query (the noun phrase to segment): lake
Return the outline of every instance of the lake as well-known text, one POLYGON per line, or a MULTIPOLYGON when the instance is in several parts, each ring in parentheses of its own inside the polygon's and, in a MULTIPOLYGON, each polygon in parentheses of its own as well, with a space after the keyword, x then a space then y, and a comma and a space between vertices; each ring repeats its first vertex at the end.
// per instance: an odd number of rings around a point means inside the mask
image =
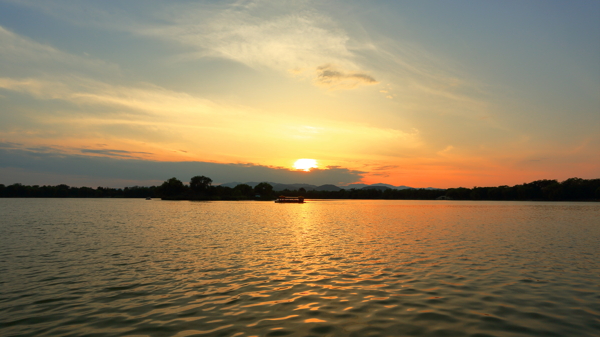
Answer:
POLYGON ((471 337, 516 336, 600 336, 600 203, 336 200, 309 200, 304 204, 278 204, 271 202, 200 202, 127 199, 0 199, 0 336, 467 336, 471 337))

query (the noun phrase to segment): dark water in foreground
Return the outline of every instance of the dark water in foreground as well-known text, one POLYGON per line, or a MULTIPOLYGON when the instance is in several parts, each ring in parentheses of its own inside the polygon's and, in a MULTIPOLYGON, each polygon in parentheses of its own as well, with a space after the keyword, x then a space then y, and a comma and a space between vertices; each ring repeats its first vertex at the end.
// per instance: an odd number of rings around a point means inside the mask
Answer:
POLYGON ((600 203, 357 201, 310 201, 305 204, 275 204, 271 202, 185 202, 95 199, 0 199, 0 336, 8 336, 310 336, 600 336, 600 203))

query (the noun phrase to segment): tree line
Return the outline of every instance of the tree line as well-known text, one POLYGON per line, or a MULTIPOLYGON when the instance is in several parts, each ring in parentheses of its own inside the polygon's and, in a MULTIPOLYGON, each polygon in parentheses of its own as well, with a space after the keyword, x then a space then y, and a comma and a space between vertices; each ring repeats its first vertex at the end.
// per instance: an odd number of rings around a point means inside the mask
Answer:
POLYGON ((181 181, 174 177, 164 182, 161 186, 157 187, 157 196, 167 200, 273 200, 276 194, 271 185, 265 182, 260 183, 253 187, 246 184, 239 184, 233 188, 218 185, 213 187, 212 183, 212 179, 204 176, 196 176, 191 178, 189 185, 186 185, 181 181))
POLYGON ((246 184, 240 184, 233 188, 222 186, 213 186, 210 178, 203 176, 196 176, 191 178, 190 183, 186 184, 174 177, 167 180, 159 186, 137 186, 121 188, 99 187, 95 188, 85 187, 71 187, 65 184, 53 186, 47 185, 35 185, 29 186, 18 183, 6 186, 0 183, 0 198, 9 198, 13 197, 24 198, 148 198, 161 198, 167 200, 271 200, 277 195, 269 183, 261 183, 253 187, 246 184))
POLYGON ((439 199, 462 200, 495 200, 500 201, 504 200, 533 201, 600 201, 600 179, 591 179, 571 178, 561 182, 554 180, 541 180, 514 186, 482 187, 466 188, 462 187, 436 190, 422 189, 405 189, 401 190, 391 189, 354 189, 335 191, 282 191, 284 195, 301 195, 311 199, 385 199, 408 200, 430 200, 439 199))
POLYGON ((570 178, 562 182, 555 180, 539 180, 510 187, 509 186, 489 187, 475 187, 471 189, 465 188, 453 188, 446 190, 446 196, 456 200, 528 200, 551 201, 600 201, 600 179, 592 179, 570 178))
POLYGON ((17 183, 6 186, 0 183, 0 197, 5 198, 17 197, 18 198, 144 198, 150 196, 156 196, 156 186, 146 187, 142 187, 138 186, 121 188, 99 187, 95 189, 90 187, 71 187, 65 184, 55 185, 57 186, 42 185, 44 186, 34 185, 30 186, 17 183))
POLYGON ((306 189, 275 191, 272 185, 264 182, 252 187, 246 184, 239 184, 233 188, 224 186, 213 186, 210 178, 203 176, 194 176, 188 185, 174 177, 157 186, 146 187, 138 186, 119 188, 99 187, 95 188, 85 187, 71 187, 64 184, 52 186, 14 184, 6 186, 0 183, 0 197, 43 198, 159 198, 167 200, 274 200, 278 195, 295 196, 303 196, 310 199, 377 199, 420 200, 448 199, 459 200, 523 200, 546 201, 600 201, 600 179, 591 179, 571 178, 561 182, 554 180, 539 180, 529 183, 511 186, 437 189, 433 190, 427 189, 344 189, 337 191, 319 191, 306 189))

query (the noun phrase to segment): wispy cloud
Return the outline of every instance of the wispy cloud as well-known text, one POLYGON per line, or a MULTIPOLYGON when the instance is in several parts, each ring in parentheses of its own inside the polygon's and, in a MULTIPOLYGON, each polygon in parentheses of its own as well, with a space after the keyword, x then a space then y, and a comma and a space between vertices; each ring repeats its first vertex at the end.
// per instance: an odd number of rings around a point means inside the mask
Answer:
POLYGON ((7 90, 28 94, 38 99, 47 100, 61 100, 80 105, 102 106, 157 115, 171 114, 176 110, 178 115, 212 113, 224 113, 224 109, 211 101, 183 92, 170 90, 154 84, 126 81, 121 77, 117 66, 111 63, 85 56, 76 55, 59 50, 52 46, 36 42, 6 29, 0 26, 0 69, 2 70, 0 78, 0 88, 7 90), (119 82, 130 82, 125 84, 119 82))
POLYGON ((377 81, 365 81, 369 76, 359 80, 363 73, 357 61, 357 57, 348 46, 349 35, 329 17, 315 11, 304 3, 286 1, 285 5, 264 1, 246 1, 223 7, 215 6, 198 6, 190 7, 183 11, 163 17, 167 24, 136 28, 137 33, 177 42, 193 50, 183 56, 189 58, 201 58, 212 57, 229 59, 246 65, 253 68, 266 68, 308 76, 316 76, 318 85, 349 89, 361 84, 371 84, 377 81), (321 68, 323 64, 335 66, 340 74, 345 76, 344 85, 340 85, 340 76, 334 78, 321 68), (321 72, 313 75, 315 68, 321 72))
MULTIPOLYGON (((85 58, 66 53, 49 46, 42 45, 9 32, 12 45, 22 45, 22 55, 35 55, 38 50, 50 50, 53 57, 47 58, 44 66, 33 67, 33 71, 47 70, 43 76, 18 77, 14 76, 0 77, 0 88, 10 92, 29 95, 35 99, 63 103, 61 110, 31 110, 31 119, 18 125, 27 132, 13 133, 5 128, 0 128, 0 135, 32 145, 49 142, 43 137, 52 137, 54 146, 64 146, 67 153, 78 153, 73 144, 78 143, 97 155, 131 155, 148 158, 192 158, 210 150, 212 160, 225 160, 218 153, 228 154, 232 158, 244 158, 237 149, 241 141, 251 150, 245 151, 247 156, 264 157, 263 142, 273 142, 270 156, 289 156, 290 146, 295 146, 299 152, 309 143, 320 150, 322 156, 330 157, 329 151, 346 158, 355 149, 365 154, 388 155, 400 150, 418 147, 421 141, 418 132, 405 132, 393 129, 372 127, 357 123, 328 120, 324 118, 311 119, 311 125, 290 133, 288 129, 295 130, 306 122, 290 116, 238 106, 223 105, 190 93, 172 90, 148 83, 133 83, 121 84, 85 76, 85 71, 75 73, 54 71, 53 64, 60 64, 61 56, 85 66, 85 58), (128 153, 94 149, 96 144, 100 142, 128 153), (283 138, 293 140, 295 144, 278 142, 283 138), (211 139, 223 140, 214 144, 211 139), (261 130, 259 138, 256 130, 261 130)), ((343 70, 331 64, 318 67, 317 82, 332 89, 356 87, 361 84, 375 84, 374 78, 363 72, 343 70)), ((86 65, 90 68, 100 68, 102 63, 93 61, 86 65)))
POLYGON ((173 91, 153 85, 141 83, 136 86, 127 86, 115 85, 77 76, 60 76, 48 76, 44 79, 28 78, 0 78, 0 88, 29 94, 39 99, 47 99, 62 100, 81 105, 102 105, 139 111, 147 113, 160 114, 175 111, 179 114, 214 112, 219 109, 218 105, 208 100, 196 97, 186 93, 173 91))
MULTIPOLYGON (((328 13, 315 2, 303 1, 250 0, 216 3, 180 3, 168 6, 154 4, 136 12, 128 11, 118 6, 111 6, 109 11, 98 5, 82 7, 66 2, 54 2, 50 5, 30 1, 26 3, 45 12, 82 25, 93 24, 111 30, 118 30, 159 39, 167 43, 177 43, 182 47, 178 52, 178 59, 198 59, 215 58, 231 60, 255 69, 272 69, 285 73, 290 73, 299 78, 309 78, 315 85, 329 89, 352 89, 365 84, 375 84, 382 81, 378 78, 386 74, 386 81, 400 82, 397 91, 385 96, 391 98, 401 90, 421 105, 423 96, 438 97, 455 101, 467 98, 457 93, 457 87, 468 85, 450 70, 450 65, 414 43, 380 37, 375 41, 368 38, 359 38, 351 28, 343 25, 338 13, 328 13)), ((361 26, 357 21, 353 26, 361 26)))
POLYGON ((4 76, 17 74, 20 76, 41 76, 54 73, 87 74, 96 77, 117 76, 121 73, 119 67, 115 64, 83 55, 81 56, 64 52, 52 46, 34 41, 0 26, 0 69, 4 76))
POLYGON ((74 55, 57 49, 52 46, 36 42, 7 30, 0 26, 0 67, 1 71, 0 84, 1 89, 28 94, 38 99, 47 100, 62 100, 78 105, 102 106, 150 114, 163 115, 175 111, 179 114, 201 114, 209 111, 223 113, 223 109, 212 101, 185 93, 171 90, 148 83, 138 83, 117 84, 124 81, 116 65, 86 56, 74 55))
POLYGON ((175 110, 179 113, 200 113, 218 110, 218 106, 210 101, 182 92, 173 91, 148 83, 137 83, 117 84, 124 81, 117 66, 111 63, 85 56, 76 55, 59 50, 52 46, 36 42, 6 29, 0 26, 0 67, 3 76, 0 77, 0 88, 31 95, 38 99, 49 100, 61 100, 80 105, 102 105, 152 114, 162 114, 175 110))
POLYGON ((0 88, 29 94, 39 99, 56 99, 68 101, 77 104, 94 104, 131 109, 151 113, 176 110, 187 112, 202 112, 216 107, 210 101, 198 98, 185 93, 172 91, 147 83, 124 85, 114 84, 121 80, 117 65, 85 56, 74 55, 57 49, 52 46, 36 42, 7 30, 0 26, 0 67, 3 75, 0 79, 0 88))

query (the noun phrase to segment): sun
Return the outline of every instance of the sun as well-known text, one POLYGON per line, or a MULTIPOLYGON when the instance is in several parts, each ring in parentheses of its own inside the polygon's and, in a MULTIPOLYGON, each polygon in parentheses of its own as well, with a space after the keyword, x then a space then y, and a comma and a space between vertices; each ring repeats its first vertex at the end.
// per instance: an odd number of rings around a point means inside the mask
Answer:
POLYGON ((317 161, 314 159, 298 159, 294 164, 294 168, 297 170, 301 170, 308 171, 313 168, 317 168, 317 161))

